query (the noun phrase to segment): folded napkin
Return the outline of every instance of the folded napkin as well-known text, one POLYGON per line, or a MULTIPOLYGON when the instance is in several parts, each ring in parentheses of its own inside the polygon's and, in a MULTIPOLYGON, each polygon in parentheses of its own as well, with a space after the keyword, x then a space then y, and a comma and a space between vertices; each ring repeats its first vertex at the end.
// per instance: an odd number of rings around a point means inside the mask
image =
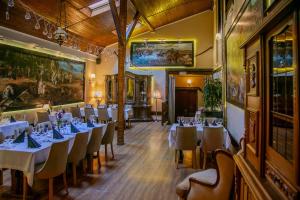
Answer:
POLYGON ((180 119, 179 126, 184 126, 182 119, 181 121, 180 119))
POLYGON ((213 126, 217 126, 216 120, 215 119, 212 123, 213 126))
POLYGON ((12 142, 15 143, 23 143, 25 138, 25 130, 12 142))
POLYGON ((16 120, 12 115, 10 118, 10 123, 16 122, 16 120))
POLYGON ((204 124, 205 126, 209 126, 209 124, 207 120, 205 120, 204 124))
POLYGON ((41 145, 29 135, 27 136, 28 140, 28 148, 37 148, 41 147, 41 145))
POLYGON ((64 138, 60 133, 59 131, 54 128, 53 129, 53 139, 63 139, 64 138))
POLYGON ((74 126, 72 122, 71 125, 71 133, 79 133, 80 132, 75 125, 74 126))
POLYGON ((94 124, 89 120, 87 120, 87 127, 94 127, 94 124))

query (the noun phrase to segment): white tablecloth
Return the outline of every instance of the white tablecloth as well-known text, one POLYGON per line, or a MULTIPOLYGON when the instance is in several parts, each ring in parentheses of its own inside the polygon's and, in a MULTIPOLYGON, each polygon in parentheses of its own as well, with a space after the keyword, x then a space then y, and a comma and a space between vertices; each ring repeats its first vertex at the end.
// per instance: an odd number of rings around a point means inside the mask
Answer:
MULTIPOLYGON (((128 120, 129 116, 132 112, 132 109, 130 108, 125 108, 124 111, 124 119, 127 120, 128 120)), ((112 116, 112 109, 113 108, 109 107, 106 109, 108 110, 108 114, 111 119, 112 116)), ((81 116, 85 116, 85 113, 84 108, 80 108, 81 116)), ((98 109, 96 108, 94 108, 94 112, 96 117, 98 117, 98 109)))
POLYGON ((2 132, 5 137, 14 135, 16 129, 21 129, 25 128, 29 126, 29 123, 26 121, 16 121, 18 122, 14 122, 10 123, 8 122, 4 124, 1 124, 0 127, 0 132, 2 132))
MULTIPOLYGON (((169 142, 169 146, 173 148, 175 147, 176 139, 176 126, 177 128, 178 124, 173 124, 170 129, 169 132, 168 138, 169 142)), ((229 135, 226 129, 224 127, 224 136, 225 146, 227 150, 229 148, 231 144, 231 140, 229 135)), ((196 124, 197 134, 197 135, 198 140, 204 141, 202 140, 203 134, 203 126, 200 124, 196 124)), ((217 126, 216 126, 214 127, 219 127, 217 126)), ((202 146, 202 145, 203 144, 199 145, 202 146)))
MULTIPOLYGON (((27 139, 25 139, 25 142, 20 144, 6 143, 0 144, 0 168, 5 168, 18 170, 23 171, 28 180, 28 183, 31 187, 33 183, 34 170, 35 164, 41 163, 46 161, 49 155, 52 143, 60 141, 69 140, 69 153, 74 143, 74 139, 76 134, 72 134, 69 127, 62 131, 61 132, 65 138, 58 140, 52 138, 52 130, 43 135, 32 134, 32 137, 42 146, 39 148, 27 148, 27 139)), ((81 125, 76 125, 79 130, 83 132, 89 131, 88 132, 90 140, 91 133, 93 128, 87 127, 85 123, 81 125)), ((107 126, 106 124, 96 124, 95 127, 102 127, 102 136, 105 133, 107 126)))

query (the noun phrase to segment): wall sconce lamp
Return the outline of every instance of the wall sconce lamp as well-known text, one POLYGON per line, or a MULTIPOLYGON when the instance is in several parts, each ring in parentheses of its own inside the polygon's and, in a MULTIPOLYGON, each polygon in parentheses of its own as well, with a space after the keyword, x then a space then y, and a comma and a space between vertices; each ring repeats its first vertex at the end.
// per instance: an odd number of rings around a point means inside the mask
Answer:
POLYGON ((153 97, 155 100, 155 106, 156 104, 155 109, 156 116, 155 121, 158 121, 158 111, 157 113, 158 104, 157 106, 158 101, 157 103, 158 99, 161 99, 161 95, 159 91, 158 90, 154 91, 153 96, 153 97))
POLYGON ((191 78, 190 80, 189 78, 187 81, 188 86, 191 86, 192 82, 191 78))
POLYGON ((92 73, 91 75, 90 73, 89 84, 90 84, 94 83, 96 78, 96 74, 92 73))

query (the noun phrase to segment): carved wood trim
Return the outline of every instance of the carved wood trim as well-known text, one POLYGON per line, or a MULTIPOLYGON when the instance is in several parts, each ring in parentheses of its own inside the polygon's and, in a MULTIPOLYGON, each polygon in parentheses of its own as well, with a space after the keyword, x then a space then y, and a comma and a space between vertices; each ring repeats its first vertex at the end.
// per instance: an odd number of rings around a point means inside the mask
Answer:
MULTIPOLYGON (((241 154, 238 154, 233 156, 235 163, 236 166, 240 172, 242 177, 243 177, 243 181, 248 187, 249 192, 251 192, 254 199, 261 200, 272 200, 272 198, 269 194, 264 186, 265 185, 262 185, 261 181, 249 166, 244 159, 241 154)), ((236 185, 236 187, 240 187, 242 186, 236 185)))
POLYGON ((269 180, 276 189, 287 199, 291 200, 295 200, 299 198, 299 193, 298 193, 296 188, 291 185, 286 179, 279 174, 275 168, 270 165, 270 163, 266 162, 265 169, 265 173, 267 180, 269 180))

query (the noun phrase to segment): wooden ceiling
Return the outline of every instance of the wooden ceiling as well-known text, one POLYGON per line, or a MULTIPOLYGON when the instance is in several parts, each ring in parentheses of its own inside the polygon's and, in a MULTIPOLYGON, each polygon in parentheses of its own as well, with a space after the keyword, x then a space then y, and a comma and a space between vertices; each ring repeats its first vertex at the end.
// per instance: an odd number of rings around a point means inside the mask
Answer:
MULTIPOLYGON (((117 36, 111 32, 115 30, 113 19, 110 10, 92 17, 89 16, 88 12, 82 12, 89 10, 88 6, 101 0, 66 0, 67 22, 69 26, 68 30, 79 38, 95 45, 104 46, 117 42, 117 36)), ((211 8, 211 0, 133 0, 129 0, 128 11, 128 16, 127 20, 129 24, 133 18, 137 9, 150 23, 154 29, 155 29, 167 24, 171 23, 195 14, 202 12, 211 8)), ((55 24, 57 20, 58 10, 58 5, 57 0, 45 0, 41 1, 33 0, 16 0, 16 6, 10 9, 10 19, 6 21, 5 17, 6 5, 0 0, 0 26, 11 28, 25 33, 50 40, 42 34, 42 28, 39 30, 34 29, 34 24, 37 22, 33 15, 31 19, 26 21, 24 17, 26 8, 45 18, 49 21, 55 24)), ((143 18, 140 19, 141 26, 136 28, 133 33, 133 35, 145 32, 149 30, 143 18)), ((40 27, 44 27, 42 23, 40 27)))

